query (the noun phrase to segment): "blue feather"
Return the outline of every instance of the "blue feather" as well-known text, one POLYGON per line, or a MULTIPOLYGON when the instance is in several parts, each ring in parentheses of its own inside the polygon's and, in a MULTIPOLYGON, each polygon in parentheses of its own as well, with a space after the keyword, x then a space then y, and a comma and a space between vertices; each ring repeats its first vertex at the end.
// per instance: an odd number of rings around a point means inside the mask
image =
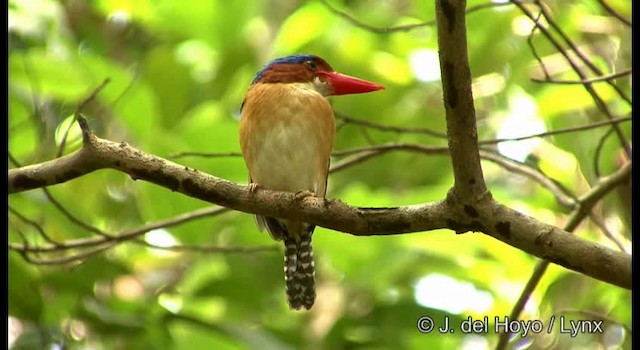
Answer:
POLYGON ((262 76, 265 71, 269 69, 272 65, 283 64, 300 64, 308 60, 313 60, 318 56, 313 55, 299 54, 295 54, 297 55, 292 55, 279 58, 273 60, 267 64, 260 70, 256 74, 254 78, 251 83, 252 85, 256 83, 262 76))

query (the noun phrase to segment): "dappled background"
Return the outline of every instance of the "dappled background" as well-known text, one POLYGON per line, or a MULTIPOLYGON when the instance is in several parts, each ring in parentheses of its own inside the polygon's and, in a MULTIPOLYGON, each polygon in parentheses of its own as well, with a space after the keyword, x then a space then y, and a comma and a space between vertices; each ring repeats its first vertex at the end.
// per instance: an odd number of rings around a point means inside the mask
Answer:
MULTIPOLYGON (((50 348, 52 343, 72 349, 167 349, 480 348, 494 347, 499 337, 492 331, 475 335, 420 333, 415 326, 421 316, 431 316, 440 326, 446 316, 454 326, 466 319, 510 315, 538 259, 480 233, 457 234, 447 230, 381 237, 358 237, 318 227, 314 236, 318 298, 310 312, 291 312, 285 302, 281 246, 256 229, 252 215, 219 208, 107 169, 69 182, 9 196, 9 344, 17 349, 50 348)), ((442 200, 454 181, 448 154, 433 1, 223 1, 9 0, 9 110, 9 168, 46 161, 82 147, 74 114, 82 113, 99 137, 128 143, 144 151, 237 183, 246 184, 248 174, 239 153, 238 118, 243 95, 257 70, 273 58, 296 53, 316 54, 326 59, 338 71, 385 85, 384 92, 332 98, 338 130, 327 196, 355 206, 392 207, 442 200)), ((574 212, 574 201, 604 177, 627 165, 631 130, 631 58, 630 1, 615 0, 491 2, 469 0, 467 21, 470 64, 480 140, 484 140, 484 175, 495 198, 515 209, 562 228, 574 212), (557 46, 535 26, 531 17, 552 30, 557 46), (541 134, 515 143, 495 141, 541 134), (561 53, 568 51, 578 68, 573 68, 561 53)), ((520 317, 549 324, 550 317, 604 320, 602 334, 561 335, 558 324, 552 333, 516 335, 512 346, 599 349, 607 346, 631 348, 631 293, 551 264, 531 295, 520 317)), ((619 186, 603 199, 574 233, 583 238, 630 253, 630 186, 619 186)))

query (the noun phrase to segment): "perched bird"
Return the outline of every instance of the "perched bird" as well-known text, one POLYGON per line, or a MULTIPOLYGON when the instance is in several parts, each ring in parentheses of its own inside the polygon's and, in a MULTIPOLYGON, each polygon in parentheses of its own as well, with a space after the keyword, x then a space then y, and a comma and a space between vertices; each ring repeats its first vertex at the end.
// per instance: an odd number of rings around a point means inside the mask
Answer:
MULTIPOLYGON (((313 55, 293 55, 272 60, 256 74, 244 98, 241 109, 239 136, 243 156, 249 171, 251 192, 261 188, 298 193, 304 196, 311 195, 324 198, 326 191, 330 157, 335 136, 335 123, 333 110, 326 96, 362 93, 384 89, 380 85, 335 72, 325 60, 313 55)), ((292 220, 286 220, 269 217, 256 216, 256 222, 261 232, 266 228, 273 239, 284 241, 285 247, 284 268, 286 292, 291 309, 311 308, 315 299, 314 264, 311 240, 315 225, 292 220)))

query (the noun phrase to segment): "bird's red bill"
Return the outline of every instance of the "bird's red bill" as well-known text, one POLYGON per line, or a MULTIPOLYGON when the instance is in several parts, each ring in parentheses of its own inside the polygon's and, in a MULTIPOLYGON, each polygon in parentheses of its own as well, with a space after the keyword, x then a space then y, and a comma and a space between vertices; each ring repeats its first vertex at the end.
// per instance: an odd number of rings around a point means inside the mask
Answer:
POLYGON ((385 88, 378 84, 357 78, 335 72, 318 72, 318 75, 326 77, 333 89, 332 95, 339 95, 363 93, 371 92, 383 89, 385 88))

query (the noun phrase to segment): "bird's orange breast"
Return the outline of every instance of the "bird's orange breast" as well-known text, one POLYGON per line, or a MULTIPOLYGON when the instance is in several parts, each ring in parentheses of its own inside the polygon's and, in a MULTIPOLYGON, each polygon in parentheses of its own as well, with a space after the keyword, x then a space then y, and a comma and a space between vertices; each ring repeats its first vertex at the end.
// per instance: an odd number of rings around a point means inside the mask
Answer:
POLYGON ((240 120, 240 140, 242 152, 248 167, 252 181, 265 188, 293 192, 304 190, 313 191, 320 197, 325 196, 330 154, 335 136, 335 122, 332 109, 326 98, 314 90, 309 83, 290 83, 288 84, 256 84, 247 92, 240 120))

